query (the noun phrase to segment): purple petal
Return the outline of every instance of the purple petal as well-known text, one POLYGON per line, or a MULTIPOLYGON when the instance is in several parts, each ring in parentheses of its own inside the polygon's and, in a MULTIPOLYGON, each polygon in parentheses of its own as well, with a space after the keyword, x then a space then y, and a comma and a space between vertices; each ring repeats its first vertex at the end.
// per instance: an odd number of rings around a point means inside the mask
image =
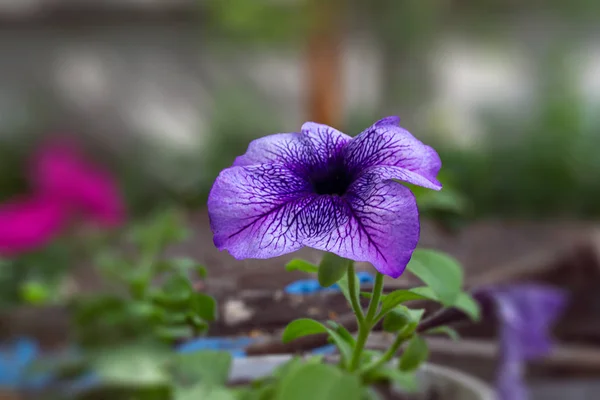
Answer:
POLYGON ((377 122, 352 140, 346 147, 344 151, 347 167, 351 170, 358 171, 373 167, 384 167, 384 171, 390 179, 398 179, 413 184, 437 190, 441 189, 441 184, 436 178, 441 166, 441 160, 434 149, 422 143, 406 130, 398 126, 399 118, 395 117, 387 117, 377 122))
POLYGON ((234 166, 242 166, 266 164, 282 164, 294 169, 310 166, 316 167, 327 163, 330 159, 341 155, 345 145, 351 141, 350 137, 335 129, 325 125, 308 122, 301 127, 301 133, 284 133, 266 136, 251 142, 246 153, 235 160, 234 166))
POLYGON ((370 262, 380 273, 396 278, 401 275, 410 259, 418 241, 420 228, 415 198, 409 189, 396 182, 382 180, 374 173, 365 173, 351 186, 344 202, 340 201, 324 212, 315 209, 315 216, 320 218, 319 224, 334 227, 329 231, 322 229, 314 235, 306 237, 303 244, 361 262, 370 262))
POLYGON ((211 228, 214 234, 214 244, 220 250, 228 250, 236 259, 255 258, 270 258, 300 249, 302 245, 299 238, 297 213, 310 201, 310 196, 308 184, 291 171, 283 166, 274 164, 265 164, 245 167, 233 167, 223 170, 216 180, 209 195, 208 206, 211 228))
POLYGON ((388 116, 374 123, 374 126, 391 125, 399 125, 400 121, 400 117, 396 116, 388 116))
POLYGON ((245 154, 236 158, 233 165, 238 166, 258 165, 267 163, 284 163, 287 161, 294 161, 294 154, 287 149, 293 148, 298 140, 298 133, 280 133, 267 136, 251 141, 245 154))

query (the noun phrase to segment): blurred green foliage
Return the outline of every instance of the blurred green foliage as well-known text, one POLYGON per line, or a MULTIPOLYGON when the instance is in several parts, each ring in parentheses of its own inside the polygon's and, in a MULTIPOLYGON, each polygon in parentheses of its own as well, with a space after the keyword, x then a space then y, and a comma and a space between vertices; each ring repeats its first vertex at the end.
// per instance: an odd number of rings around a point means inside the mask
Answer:
POLYGON ((77 343, 85 347, 102 347, 147 339, 171 342, 199 335, 207 331, 208 323, 216 319, 216 305, 214 299, 196 290, 193 281, 206 277, 206 269, 189 258, 166 258, 164 252, 167 247, 186 238, 187 233, 181 213, 169 209, 128 228, 125 234, 129 247, 124 248, 118 243, 110 247, 100 249, 95 258, 95 264, 101 274, 105 278, 107 287, 100 293, 87 295, 81 294, 72 299, 70 307, 73 312, 77 343))
POLYGON ((244 43, 249 44, 288 44, 294 41, 302 41, 310 26, 309 0, 283 1, 253 0, 206 0, 203 5, 206 9, 209 16, 207 20, 207 28, 213 33, 236 42, 236 44, 244 43))
POLYGON ((445 169, 454 176, 457 188, 469 198, 474 216, 496 215, 530 217, 597 217, 600 213, 600 160, 595 152, 600 144, 600 119, 575 91, 572 81, 572 72, 564 64, 560 52, 553 52, 545 62, 545 76, 540 76, 540 91, 537 102, 526 119, 508 119, 491 110, 486 119, 489 132, 483 145, 473 150, 441 149, 445 169))

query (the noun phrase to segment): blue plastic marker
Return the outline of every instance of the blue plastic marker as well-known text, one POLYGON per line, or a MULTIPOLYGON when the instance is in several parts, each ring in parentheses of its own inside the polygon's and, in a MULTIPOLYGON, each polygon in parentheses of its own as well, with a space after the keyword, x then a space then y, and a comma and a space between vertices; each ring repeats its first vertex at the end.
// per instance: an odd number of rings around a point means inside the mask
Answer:
MULTIPOLYGON (((305 279, 296 281, 286 286, 284 290, 286 293, 296 295, 305 295, 317 293, 324 290, 340 290, 338 284, 334 284, 329 288, 322 287, 316 279, 305 279)), ((365 271, 361 271, 356 274, 358 280, 360 284, 370 283, 374 283, 374 278, 372 274, 365 271)))

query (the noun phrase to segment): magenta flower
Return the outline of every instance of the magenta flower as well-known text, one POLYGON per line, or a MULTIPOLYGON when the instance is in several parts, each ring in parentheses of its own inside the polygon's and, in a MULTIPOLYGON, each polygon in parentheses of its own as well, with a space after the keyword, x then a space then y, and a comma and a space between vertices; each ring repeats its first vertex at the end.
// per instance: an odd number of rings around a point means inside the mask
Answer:
POLYGON ((0 206, 0 255, 7 256, 13 256, 43 246, 60 231, 64 223, 65 215, 63 207, 52 199, 40 197, 33 197, 11 201, 0 206))
POLYGON ((60 203, 70 214, 79 213, 103 227, 111 227, 119 225, 124 219, 125 207, 117 185, 108 172, 85 159, 74 144, 66 141, 55 141, 47 144, 34 156, 31 171, 34 188, 37 192, 60 203))
POLYGON ((418 242, 420 226, 415 198, 408 188, 393 180, 398 180, 437 190, 442 188, 436 177, 441 167, 440 157, 432 148, 423 144, 404 129, 398 126, 400 118, 388 117, 377 122, 354 139, 328 126, 310 122, 303 124, 300 133, 275 134, 253 141, 244 155, 237 158, 233 166, 222 171, 215 182, 209 196, 208 208, 215 245, 221 250, 228 250, 236 259, 255 258, 269 258, 292 252, 306 246, 334 253, 357 261, 370 262, 381 273, 394 277, 401 276, 418 242))
POLYGON ((31 177, 33 193, 26 197, 20 197, 0 206, 0 255, 13 256, 42 247, 59 235, 61 231, 75 216, 80 215, 102 227, 114 227, 123 221, 125 208, 117 186, 108 173, 87 161, 74 145, 63 142, 51 142, 40 149, 31 160, 31 177))

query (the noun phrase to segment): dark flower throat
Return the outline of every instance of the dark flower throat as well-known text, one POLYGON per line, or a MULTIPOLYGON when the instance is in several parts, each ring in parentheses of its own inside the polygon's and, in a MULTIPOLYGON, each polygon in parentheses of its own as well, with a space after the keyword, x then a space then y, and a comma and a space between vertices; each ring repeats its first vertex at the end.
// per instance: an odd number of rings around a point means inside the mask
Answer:
POLYGON ((353 180, 351 174, 342 166, 334 166, 336 167, 331 167, 324 171, 320 171, 316 173, 312 174, 310 181, 312 185, 314 192, 319 195, 337 195, 341 196, 345 194, 353 180))

